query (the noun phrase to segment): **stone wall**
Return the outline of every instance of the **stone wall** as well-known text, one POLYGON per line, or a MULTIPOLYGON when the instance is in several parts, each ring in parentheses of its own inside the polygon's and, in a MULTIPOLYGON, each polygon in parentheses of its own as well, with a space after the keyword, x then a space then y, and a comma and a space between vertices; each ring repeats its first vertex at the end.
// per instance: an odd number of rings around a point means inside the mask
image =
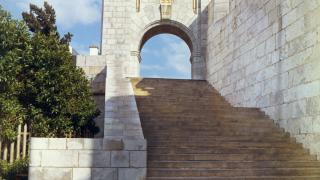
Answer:
POLYGON ((90 56, 78 55, 74 57, 75 61, 75 65, 83 70, 89 80, 91 84, 93 94, 104 94, 105 92, 105 88, 106 68, 106 58, 103 56, 90 56))
POLYGON ((29 174, 29 179, 32 180, 95 180, 137 180, 144 179, 146 172, 146 145, 144 144, 138 146, 129 142, 100 139, 90 139, 40 138, 31 138, 31 148, 29 174))
MULTIPOLYGON (((211 1, 208 6, 208 8, 210 8, 209 22, 214 23, 216 22, 227 15, 229 13, 230 7, 230 0, 211 0, 211 1)), ((232 3, 234 3, 233 0, 232 3)))
MULTIPOLYGON (((208 23, 209 27, 207 35, 208 43, 206 58, 207 62, 207 80, 231 103, 236 106, 253 107, 259 107, 278 124, 287 131, 313 153, 320 155, 320 19, 320 0, 231 0, 230 13, 215 23, 211 19, 208 23)), ((209 14, 212 14, 213 9, 209 7, 209 14)))

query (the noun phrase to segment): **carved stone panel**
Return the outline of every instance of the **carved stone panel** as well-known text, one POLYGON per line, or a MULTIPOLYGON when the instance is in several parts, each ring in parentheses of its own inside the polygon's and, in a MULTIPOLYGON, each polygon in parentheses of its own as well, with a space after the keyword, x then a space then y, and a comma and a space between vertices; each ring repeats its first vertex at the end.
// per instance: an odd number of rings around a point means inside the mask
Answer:
POLYGON ((161 19, 169 19, 171 18, 172 8, 172 4, 173 0, 160 0, 160 7, 161 15, 161 19))

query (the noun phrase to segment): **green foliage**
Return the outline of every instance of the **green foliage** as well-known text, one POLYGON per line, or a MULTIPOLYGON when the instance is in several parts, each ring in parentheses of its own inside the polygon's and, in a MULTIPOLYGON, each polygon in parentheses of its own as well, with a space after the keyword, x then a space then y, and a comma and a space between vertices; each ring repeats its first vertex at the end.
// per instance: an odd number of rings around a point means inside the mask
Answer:
POLYGON ((16 21, 11 19, 11 16, 5 11, 3 11, 0 6, 0 73, 1 71, 0 78, 0 137, 6 140, 12 140, 12 138, 16 136, 16 128, 21 122, 25 120, 24 109, 19 102, 18 97, 22 90, 23 85, 19 79, 21 75, 22 66, 21 62, 22 58, 26 56, 27 52, 26 50, 30 49, 30 43, 29 34, 27 30, 25 25, 21 22, 16 21))
MULTIPOLYGON (((55 11, 51 5, 49 5, 45 0, 44 5, 44 9, 41 8, 33 4, 30 4, 30 9, 29 13, 25 12, 22 13, 23 18, 26 23, 28 26, 30 31, 36 33, 40 33, 46 36, 50 36, 54 33, 57 37, 57 38, 61 38, 57 30, 56 22, 56 18, 55 11)), ((72 34, 68 32, 68 33, 64 35, 64 37, 60 39, 61 42, 65 44, 69 44, 73 35, 72 34)))
POLYGON ((19 174, 27 174, 28 170, 29 159, 27 158, 24 159, 16 160, 14 163, 10 164, 8 162, 1 160, 0 161, 0 180, 6 180, 15 179, 15 176, 19 174))
POLYGON ((16 135, 16 127, 22 123, 27 123, 31 129, 32 136, 59 137, 64 137, 73 134, 80 134, 85 131, 95 133, 99 131, 92 120, 100 114, 96 109, 91 94, 88 80, 85 77, 84 72, 76 67, 72 62, 72 57, 68 50, 68 45, 62 42, 57 35, 53 28, 49 35, 42 32, 36 32, 31 35, 24 23, 12 19, 9 14, 0 8, 0 112, 0 138, 11 141, 16 135))
POLYGON ((97 130, 92 123, 94 118, 98 115, 95 109, 95 105, 91 97, 89 83, 84 74, 83 71, 75 67, 72 63, 72 58, 66 45, 60 43, 54 34, 47 36, 38 33, 33 36, 31 43, 32 48, 32 58, 25 61, 25 65, 28 67, 23 74, 27 77, 24 81, 25 89, 22 96, 23 103, 27 106, 32 120, 31 125, 32 129, 35 129, 32 135, 45 136, 64 136, 68 134, 72 134, 75 131, 82 131, 84 126, 92 131, 97 132, 97 130))

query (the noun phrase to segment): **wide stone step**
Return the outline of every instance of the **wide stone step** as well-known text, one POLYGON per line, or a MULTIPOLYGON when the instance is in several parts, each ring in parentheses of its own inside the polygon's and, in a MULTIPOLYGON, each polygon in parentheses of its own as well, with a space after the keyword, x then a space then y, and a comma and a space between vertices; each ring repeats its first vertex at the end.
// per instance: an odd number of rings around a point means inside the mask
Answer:
POLYGON ((308 150, 301 148, 294 149, 290 148, 237 148, 237 149, 229 147, 221 148, 214 148, 192 147, 179 147, 175 148, 169 147, 171 148, 163 147, 148 147, 148 152, 156 154, 290 154, 293 156, 310 155, 308 154, 308 150))
POLYGON ((245 180, 243 179, 248 180, 319 180, 320 178, 320 176, 246 176, 228 177, 218 177, 214 176, 210 177, 209 176, 207 177, 149 177, 146 179, 151 180, 245 180))
POLYGON ((200 141, 209 143, 212 142, 295 142, 295 139, 293 138, 274 136, 269 137, 257 136, 237 136, 225 137, 221 136, 205 137, 192 137, 194 136, 188 137, 160 137, 162 136, 154 137, 150 137, 150 136, 146 139, 150 142, 161 142, 165 141, 170 142, 189 142, 191 143, 200 141))
POLYGON ((149 138, 150 140, 157 139, 162 139, 166 140, 173 139, 194 139, 192 138, 201 139, 242 139, 258 139, 262 138, 267 139, 271 139, 275 138, 278 139, 283 138, 292 139, 289 134, 290 133, 280 133, 272 134, 269 136, 265 136, 265 134, 255 134, 251 135, 233 136, 234 135, 227 136, 225 135, 221 136, 217 135, 209 136, 197 136, 193 134, 192 136, 186 136, 183 134, 178 134, 174 135, 170 134, 166 135, 154 133, 145 138, 149 138))
POLYGON ((252 168, 252 169, 259 168, 305 168, 307 167, 320 168, 320 162, 314 161, 228 161, 225 160, 221 161, 149 161, 147 165, 151 168, 172 168, 177 169, 177 168, 181 169, 186 168, 191 169, 189 168, 202 169, 215 169, 219 168, 226 169, 240 169, 247 168, 245 169, 252 168))
POLYGON ((194 114, 189 114, 183 113, 185 114, 173 113, 165 114, 161 113, 154 115, 151 114, 153 113, 141 113, 140 111, 140 117, 142 120, 155 121, 161 120, 172 121, 178 121, 176 120, 185 121, 191 121, 195 120, 202 121, 226 121, 243 122, 248 121, 246 122, 251 122, 258 121, 256 122, 267 121, 272 121, 267 118, 268 117, 263 117, 239 116, 222 116, 210 114, 200 114, 197 116, 194 114))
POLYGON ((169 154, 149 154, 153 152, 148 153, 148 161, 290 161, 312 161, 316 160, 316 156, 302 155, 293 158, 292 154, 274 154, 270 155, 252 154, 177 154, 173 155, 169 154))
MULTIPOLYGON (((145 129, 147 129, 146 133, 153 131, 166 132, 171 133, 171 132, 175 133, 178 131, 200 132, 209 132, 216 131, 214 132, 229 131, 233 131, 234 128, 230 127, 220 127, 216 126, 218 127, 206 127, 202 128, 196 127, 172 127, 168 128, 158 127, 151 127, 147 128, 143 127, 145 129)), ((240 126, 235 132, 239 132, 251 130, 253 132, 271 132, 269 133, 275 132, 279 132, 279 129, 266 127, 256 127, 244 126, 240 126)))
MULTIPOLYGON (((205 137, 206 135, 211 136, 217 135, 221 136, 224 135, 228 136, 233 135, 235 136, 240 135, 271 135, 274 133, 281 133, 280 131, 276 129, 272 130, 265 128, 256 129, 244 128, 240 128, 236 129, 228 128, 223 129, 215 128, 216 129, 202 130, 192 130, 192 135, 200 136, 204 136, 205 137)), ((178 135, 184 135, 186 136, 191 135, 187 132, 189 131, 178 129, 174 129, 170 131, 170 129, 167 130, 163 129, 165 130, 160 130, 155 134, 161 135, 173 135, 171 136, 178 135)), ((143 131, 146 136, 155 135, 154 131, 156 131, 151 129, 147 129, 143 131)))
POLYGON ((139 107, 142 111, 143 112, 154 112, 154 110, 162 111, 166 111, 183 110, 188 111, 186 110, 199 111, 208 112, 217 114, 230 113, 234 114, 235 115, 264 115, 264 113, 259 111, 241 111, 235 110, 232 108, 227 108, 223 109, 221 108, 217 108, 213 105, 209 104, 206 106, 201 105, 197 106, 196 104, 193 104, 189 106, 185 106, 182 104, 172 105, 174 104, 157 104, 157 106, 153 106, 150 102, 149 106, 147 103, 144 103, 144 106, 139 106, 139 107))
POLYGON ((260 142, 242 141, 244 142, 231 141, 225 142, 213 141, 207 142, 209 141, 195 141, 191 143, 189 142, 180 142, 162 141, 150 141, 152 142, 148 142, 148 146, 163 146, 178 147, 176 146, 187 147, 201 146, 212 147, 285 147, 290 148, 288 147, 297 148, 302 146, 300 145, 295 143, 291 143, 286 141, 282 142, 260 142))
POLYGON ((179 129, 184 130, 182 129, 189 130, 216 130, 217 128, 221 128, 227 130, 230 128, 240 127, 243 128, 265 129, 267 128, 271 130, 273 129, 279 131, 279 127, 278 129, 275 125, 267 123, 263 124, 260 126, 256 123, 251 124, 247 123, 241 124, 235 123, 229 122, 231 123, 220 123, 214 124, 216 123, 210 124, 198 124, 192 125, 192 123, 183 125, 184 124, 178 123, 169 123, 165 124, 158 122, 160 123, 151 124, 153 123, 146 124, 144 123, 143 127, 147 129, 156 130, 172 130, 179 129))
POLYGON ((149 177, 205 177, 210 176, 221 177, 254 176, 307 176, 305 175, 314 176, 320 176, 320 168, 269 168, 247 169, 224 169, 220 168, 216 169, 209 169, 211 170, 205 169, 177 169, 169 168, 167 169, 149 168, 147 173, 149 177))

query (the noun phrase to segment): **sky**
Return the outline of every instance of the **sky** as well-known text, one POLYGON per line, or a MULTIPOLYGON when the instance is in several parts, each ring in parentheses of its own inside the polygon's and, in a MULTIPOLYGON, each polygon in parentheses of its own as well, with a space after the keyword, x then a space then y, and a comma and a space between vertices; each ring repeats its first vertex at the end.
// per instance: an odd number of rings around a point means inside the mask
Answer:
MULTIPOLYGON (((101 37, 101 18, 102 0, 47 0, 53 7, 55 9, 58 29, 61 35, 69 32, 74 35, 71 44, 72 46, 78 53, 86 55, 89 53, 89 45, 100 45, 101 37)), ((142 61, 141 64, 141 75, 142 77, 190 79, 191 75, 190 55, 190 51, 185 42, 175 35, 166 34, 162 34, 153 37, 145 44, 141 52, 142 61)), ((42 7, 44 0, 0 0, 0 4, 3 8, 11 13, 14 18, 18 19, 22 19, 21 13, 29 10, 29 4, 32 3, 42 7)))

